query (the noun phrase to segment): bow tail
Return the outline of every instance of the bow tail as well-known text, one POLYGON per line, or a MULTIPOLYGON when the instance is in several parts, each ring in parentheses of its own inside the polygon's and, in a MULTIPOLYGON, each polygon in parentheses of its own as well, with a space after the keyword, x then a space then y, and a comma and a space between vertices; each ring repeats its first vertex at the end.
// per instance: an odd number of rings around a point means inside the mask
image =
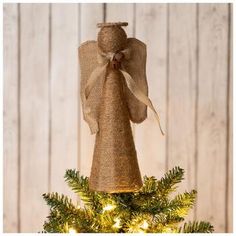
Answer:
POLYGON ((101 67, 102 66, 98 66, 91 74, 86 83, 85 88, 85 95, 86 101, 89 96, 91 91, 95 85, 97 81, 97 80, 100 76, 102 74, 106 71, 106 68, 108 64, 107 62, 106 64, 101 67))
POLYGON ((135 82, 130 75, 126 71, 122 70, 120 70, 124 77, 126 82, 127 86, 134 96, 140 101, 150 108, 154 113, 156 119, 157 119, 160 130, 162 134, 163 136, 164 134, 164 133, 161 126, 160 121, 159 115, 158 114, 153 105, 151 101, 138 87, 135 82))
POLYGON ((88 79, 86 84, 85 87, 83 95, 84 105, 83 103, 84 116, 90 128, 91 134, 94 134, 98 132, 99 131, 98 122, 97 120, 92 113, 88 99, 92 90, 98 81, 97 79, 104 73, 106 72, 106 68, 108 64, 107 62, 106 64, 101 67, 100 66, 95 69, 92 73, 88 79))

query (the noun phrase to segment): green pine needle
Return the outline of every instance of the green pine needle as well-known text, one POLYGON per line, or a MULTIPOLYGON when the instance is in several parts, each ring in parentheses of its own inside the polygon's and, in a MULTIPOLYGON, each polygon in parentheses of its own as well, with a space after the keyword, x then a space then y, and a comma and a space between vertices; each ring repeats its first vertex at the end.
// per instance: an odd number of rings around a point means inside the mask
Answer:
POLYGON ((169 202, 163 210, 163 211, 167 211, 171 212, 172 215, 174 215, 182 217, 186 216, 188 212, 193 206, 195 202, 197 192, 194 190, 190 191, 192 192, 186 192, 182 194, 178 194, 174 199, 169 202))
POLYGON ((161 178, 161 180, 157 182, 157 191, 161 196, 165 196, 172 192, 176 190, 176 185, 182 181, 183 179, 184 171, 182 168, 178 167, 174 167, 174 168, 165 174, 163 178, 161 178))
POLYGON ((195 190, 178 194, 174 197, 170 197, 170 193, 176 190, 178 184, 183 180, 184 170, 179 167, 176 167, 169 171, 159 181, 154 177, 149 177, 145 176, 143 180, 143 186, 138 192, 124 193, 116 193, 112 194, 92 191, 89 190, 89 178, 81 175, 75 170, 67 170, 65 174, 65 180, 69 186, 80 198, 84 204, 83 208, 76 207, 70 199, 62 194, 55 193, 43 194, 44 199, 50 207, 50 213, 43 226, 44 232, 53 233, 68 233, 72 228, 78 232, 95 233, 103 232, 104 233, 133 233, 137 232, 156 233, 172 233, 213 232, 213 227, 210 223, 202 221, 185 223, 182 227, 179 226, 183 221, 189 210, 193 207, 196 197, 197 192, 195 190), (107 208, 110 204, 111 208, 107 208))
POLYGON ((89 179, 88 177, 80 176, 78 171, 74 170, 66 170, 65 177, 64 175, 65 180, 70 188, 76 193, 80 196, 80 198, 84 203, 85 205, 94 209, 96 209, 98 206, 99 208, 98 196, 96 196, 96 193, 92 191, 89 191, 89 179))
POLYGON ((43 194, 43 197, 44 199, 51 208, 52 209, 57 209, 63 211, 73 211, 75 208, 72 202, 68 197, 63 195, 62 193, 61 197, 58 193, 50 193, 46 194, 43 194))
POLYGON ((213 226, 208 222, 204 222, 202 221, 198 222, 194 221, 195 222, 189 222, 184 224, 184 226, 180 228, 179 232, 186 233, 212 233, 214 230, 213 226))

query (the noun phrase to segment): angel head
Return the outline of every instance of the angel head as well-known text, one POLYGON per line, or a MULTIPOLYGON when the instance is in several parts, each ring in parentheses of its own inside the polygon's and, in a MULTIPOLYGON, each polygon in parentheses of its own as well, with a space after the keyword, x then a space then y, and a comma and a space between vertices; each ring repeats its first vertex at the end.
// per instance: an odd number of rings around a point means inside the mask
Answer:
POLYGON ((127 37, 126 33, 122 27, 122 26, 126 26, 129 24, 126 22, 120 22, 118 23, 100 23, 96 25, 100 28, 101 28, 98 34, 97 40, 98 42, 98 47, 102 52, 107 53, 111 52, 115 53, 119 51, 124 50, 127 46, 127 37))

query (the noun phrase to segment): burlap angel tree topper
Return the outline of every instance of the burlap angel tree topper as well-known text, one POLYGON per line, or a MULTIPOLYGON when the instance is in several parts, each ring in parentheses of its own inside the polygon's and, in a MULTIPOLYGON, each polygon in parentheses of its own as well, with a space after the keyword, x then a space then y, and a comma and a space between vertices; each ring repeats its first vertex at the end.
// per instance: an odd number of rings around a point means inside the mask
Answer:
POLYGON ((90 128, 92 134, 96 134, 96 140, 93 157, 92 169, 90 178, 82 175, 77 170, 66 170, 65 180, 71 189, 78 195, 84 206, 80 207, 68 197, 62 194, 54 193, 43 194, 44 199, 50 207, 50 213, 43 225, 44 232, 53 233, 73 233, 77 232, 98 233, 182 233, 204 233, 213 231, 213 227, 209 222, 201 221, 188 222, 183 224, 184 218, 193 206, 196 198, 196 191, 194 190, 173 196, 177 185, 183 180, 184 170, 179 167, 169 170, 159 181, 153 176, 149 177, 145 176, 142 184, 130 122, 139 123, 145 120, 147 116, 147 106, 153 111, 157 120, 162 133, 158 115, 148 97, 148 89, 145 70, 146 62, 146 45, 135 38, 128 38, 122 27, 128 23, 102 23, 97 26, 101 28, 97 41, 88 41, 82 44, 79 49, 79 56, 81 75, 81 94, 84 117, 90 128))
POLYGON ((79 49, 79 56, 81 75, 81 95, 84 118, 88 124, 92 134, 96 134, 96 139, 89 185, 91 190, 109 192, 132 192, 141 188, 142 183, 130 122, 140 123, 146 119, 147 115, 147 106, 153 111, 159 124, 160 129, 163 134, 160 124, 159 117, 148 96, 148 87, 146 77, 146 45, 138 39, 132 38, 128 38, 122 26, 128 26, 126 22, 118 23, 101 23, 97 25, 100 29, 98 34, 97 41, 88 41, 82 44, 79 49))

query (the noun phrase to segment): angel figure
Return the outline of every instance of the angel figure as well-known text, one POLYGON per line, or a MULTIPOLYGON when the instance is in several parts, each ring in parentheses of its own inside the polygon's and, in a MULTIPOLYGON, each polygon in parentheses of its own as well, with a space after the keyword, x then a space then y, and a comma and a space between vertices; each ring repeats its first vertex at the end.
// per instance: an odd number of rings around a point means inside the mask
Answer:
POLYGON ((146 77, 146 45, 137 39, 133 38, 128 38, 122 26, 128 26, 127 22, 119 22, 117 23, 99 23, 97 26, 101 28, 98 34, 97 41, 88 41, 82 44, 79 48, 79 56, 81 76, 81 96, 84 119, 88 124, 92 134, 96 134, 96 138, 89 184, 90 190, 107 192, 111 193, 124 192, 131 192, 139 190, 142 185, 141 177, 130 122, 140 123, 146 119, 147 115, 147 106, 152 109, 159 123, 159 117, 148 97, 148 89, 146 77))

